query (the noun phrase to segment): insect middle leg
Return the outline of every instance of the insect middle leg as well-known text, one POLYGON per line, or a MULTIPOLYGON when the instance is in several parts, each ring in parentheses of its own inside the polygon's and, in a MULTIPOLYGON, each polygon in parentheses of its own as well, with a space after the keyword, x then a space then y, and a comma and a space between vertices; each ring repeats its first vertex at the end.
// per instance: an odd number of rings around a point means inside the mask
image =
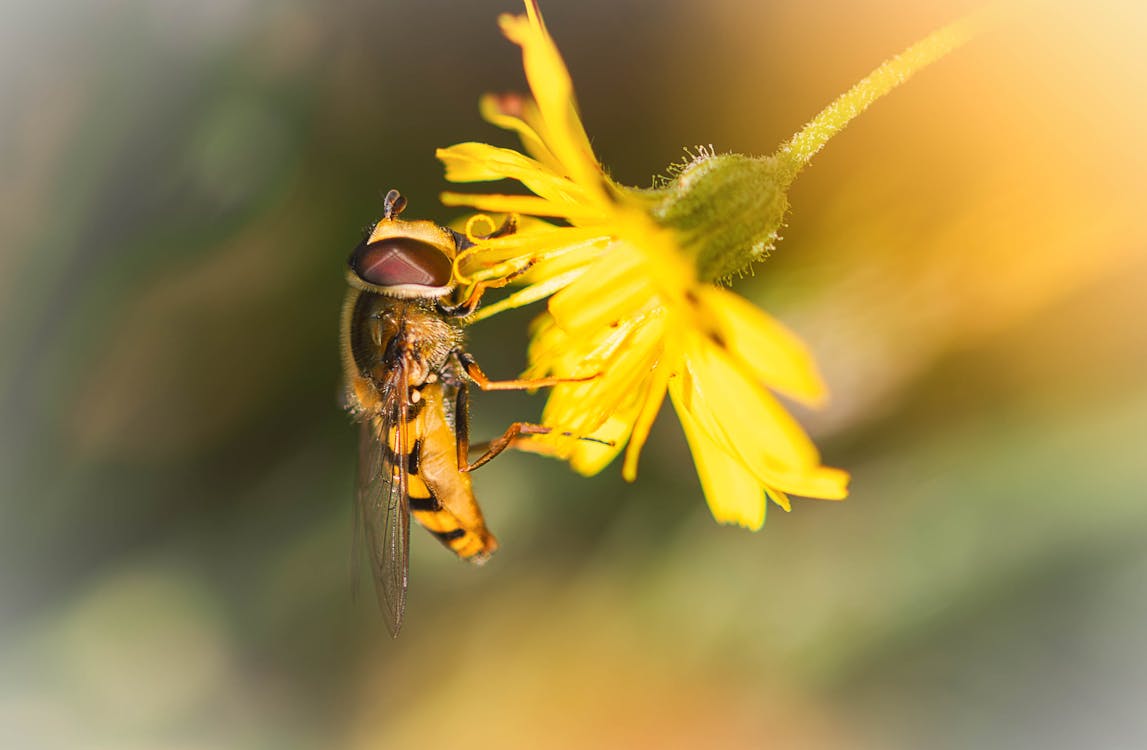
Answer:
MULTIPOLYGON (((513 422, 502 435, 486 444, 486 451, 474 462, 469 462, 468 415, 468 388, 464 381, 460 385, 456 399, 456 432, 458 439, 458 464, 461 471, 469 472, 483 465, 514 444, 520 436, 549 434, 552 430, 547 426, 524 422, 513 422)), ((598 374, 576 378, 566 378, 554 377, 497 381, 490 380, 469 353, 459 350, 455 355, 466 376, 483 391, 526 390, 544 387, 551 387, 562 383, 583 382, 597 378, 598 374)), ((568 432, 563 434, 572 437, 568 432)))
POLYGON ((470 446, 469 436, 468 388, 464 382, 459 388, 455 400, 455 428, 457 440, 457 459, 459 471, 470 472, 482 466, 513 445, 520 436, 547 434, 552 431, 549 427, 525 422, 513 422, 502 435, 483 445, 484 453, 471 463, 469 457, 470 446))

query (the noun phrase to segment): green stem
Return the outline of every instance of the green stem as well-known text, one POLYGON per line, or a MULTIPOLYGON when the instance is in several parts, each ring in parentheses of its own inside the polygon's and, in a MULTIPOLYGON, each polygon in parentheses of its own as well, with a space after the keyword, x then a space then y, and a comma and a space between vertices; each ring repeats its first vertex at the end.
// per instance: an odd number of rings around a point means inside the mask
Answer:
POLYGON ((916 73, 969 41, 983 26, 987 13, 981 12, 944 26, 885 62, 830 104, 774 153, 781 179, 788 185, 831 138, 878 99, 909 79, 916 73))

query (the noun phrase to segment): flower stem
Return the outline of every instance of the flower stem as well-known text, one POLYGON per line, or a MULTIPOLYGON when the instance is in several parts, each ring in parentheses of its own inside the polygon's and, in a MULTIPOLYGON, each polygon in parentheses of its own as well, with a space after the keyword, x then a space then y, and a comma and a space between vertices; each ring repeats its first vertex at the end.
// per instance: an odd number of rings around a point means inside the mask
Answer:
POLYGON ((988 13, 980 12, 944 26, 885 62, 831 103, 777 150, 774 156, 778 164, 780 175, 786 184, 790 183, 831 138, 878 99, 909 79, 916 73, 969 41, 981 28, 988 13))

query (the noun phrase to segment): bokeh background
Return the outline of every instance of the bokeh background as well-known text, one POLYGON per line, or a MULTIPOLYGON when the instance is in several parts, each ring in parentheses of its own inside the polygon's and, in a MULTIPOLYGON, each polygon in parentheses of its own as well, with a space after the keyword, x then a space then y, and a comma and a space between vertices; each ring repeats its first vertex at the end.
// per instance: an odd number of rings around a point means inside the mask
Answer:
MULTIPOLYGON (((828 146, 796 184, 784 242, 736 288, 785 320, 816 352, 835 397, 822 413, 802 413, 830 463, 854 472, 853 496, 843 504, 801 500, 756 534, 716 525, 708 515, 678 425, 663 413, 633 486, 619 481, 616 467, 590 480, 537 456, 508 454, 477 474, 477 493, 504 548, 485 569, 470 569, 416 529, 406 631, 391 642, 369 596, 352 602, 349 566, 355 433, 338 407, 337 325, 345 258, 394 186, 410 197, 410 214, 448 222, 434 147, 471 139, 513 144, 476 116, 480 92, 524 88, 518 52, 497 34, 496 13, 519 10, 513 0, 376 0, 372 2, 117 0, 49 3, 5 0, 0 34, 0 744, 7 748, 781 747, 786 748, 1143 747, 1147 742, 1147 221, 1146 9, 1139 2, 1038 2, 882 101, 828 146)), ((550 0, 543 9, 574 75, 584 116, 600 155, 622 182, 645 186, 689 145, 765 154, 880 61, 974 6, 961 1, 833 0, 805 3, 732 0, 550 0)), ((474 327, 471 347, 490 374, 507 377, 522 368, 528 309, 474 327)), ((489 435, 540 412, 540 397, 477 395, 474 434, 489 435)))

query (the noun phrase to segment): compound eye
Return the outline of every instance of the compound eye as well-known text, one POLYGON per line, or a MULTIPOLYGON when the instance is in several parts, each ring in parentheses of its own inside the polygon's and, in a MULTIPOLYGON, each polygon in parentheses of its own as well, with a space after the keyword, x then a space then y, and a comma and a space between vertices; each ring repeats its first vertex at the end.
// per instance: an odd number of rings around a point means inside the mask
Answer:
POLYGON ((450 284, 452 273, 452 261, 442 250, 432 244, 408 237, 392 237, 361 245, 355 250, 350 259, 350 265, 355 274, 365 282, 380 287, 390 287, 408 285, 431 287, 444 287, 450 284))

